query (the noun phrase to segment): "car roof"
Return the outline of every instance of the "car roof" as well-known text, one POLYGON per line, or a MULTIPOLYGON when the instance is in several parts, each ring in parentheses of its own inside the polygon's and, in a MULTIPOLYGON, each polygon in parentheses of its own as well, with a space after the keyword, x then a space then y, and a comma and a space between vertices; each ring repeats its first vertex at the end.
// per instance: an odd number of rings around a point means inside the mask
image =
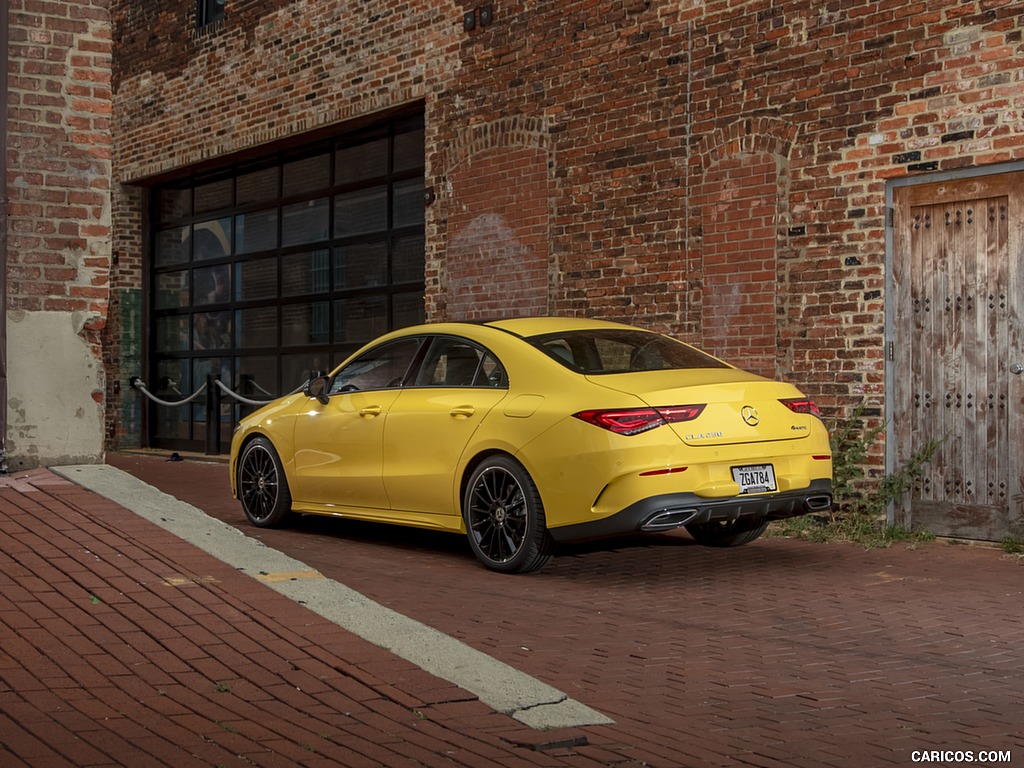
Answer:
POLYGON ((397 329, 372 341, 351 356, 354 357, 362 353, 365 349, 378 344, 412 336, 448 335, 463 336, 483 341, 478 334, 485 329, 485 333, 500 332, 519 339, 527 339, 536 336, 569 332, 604 329, 631 330, 639 332, 654 333, 642 328, 621 323, 586 318, 546 316, 542 317, 526 317, 478 321, 444 321, 436 323, 431 322, 397 329))
POLYGON ((486 322, 484 325, 500 329, 522 337, 528 337, 564 331, 590 330, 607 328, 643 330, 619 323, 588 318, 568 317, 520 317, 486 322))

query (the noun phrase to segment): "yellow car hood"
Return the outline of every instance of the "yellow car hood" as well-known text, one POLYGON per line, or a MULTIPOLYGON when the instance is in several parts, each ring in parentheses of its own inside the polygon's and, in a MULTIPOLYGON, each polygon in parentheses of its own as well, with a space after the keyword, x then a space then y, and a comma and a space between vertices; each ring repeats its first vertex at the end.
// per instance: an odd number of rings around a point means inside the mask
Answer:
POLYGON ((699 404, 706 406, 694 420, 670 424, 673 430, 687 445, 706 446, 802 439, 810 435, 815 416, 805 413, 796 413, 784 404, 782 400, 803 398, 802 394, 792 385, 773 381, 736 369, 697 369, 689 371, 648 371, 587 377, 592 383, 637 396, 653 408, 699 404))

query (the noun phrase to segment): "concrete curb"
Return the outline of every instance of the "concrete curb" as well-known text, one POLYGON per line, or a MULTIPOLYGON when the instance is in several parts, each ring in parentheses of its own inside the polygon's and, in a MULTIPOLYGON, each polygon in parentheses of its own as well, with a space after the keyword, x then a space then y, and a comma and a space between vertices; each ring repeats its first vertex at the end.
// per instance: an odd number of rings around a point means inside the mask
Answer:
POLYGON ((566 694, 426 625, 406 617, 371 600, 339 582, 327 578, 305 564, 267 546, 232 527, 110 465, 75 465, 50 468, 57 474, 107 498, 150 521, 360 637, 391 652, 434 675, 471 692, 490 707, 538 730, 613 723, 608 717, 569 698, 566 694))

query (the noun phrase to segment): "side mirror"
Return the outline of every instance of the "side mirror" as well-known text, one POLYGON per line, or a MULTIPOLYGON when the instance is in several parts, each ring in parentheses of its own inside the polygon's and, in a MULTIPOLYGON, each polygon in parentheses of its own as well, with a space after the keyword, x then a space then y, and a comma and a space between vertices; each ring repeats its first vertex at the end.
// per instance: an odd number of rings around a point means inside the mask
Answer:
POLYGON ((317 399, 320 403, 325 405, 329 403, 329 399, 327 392, 329 384, 329 380, 327 376, 321 375, 307 381, 303 387, 303 392, 307 397, 317 399))

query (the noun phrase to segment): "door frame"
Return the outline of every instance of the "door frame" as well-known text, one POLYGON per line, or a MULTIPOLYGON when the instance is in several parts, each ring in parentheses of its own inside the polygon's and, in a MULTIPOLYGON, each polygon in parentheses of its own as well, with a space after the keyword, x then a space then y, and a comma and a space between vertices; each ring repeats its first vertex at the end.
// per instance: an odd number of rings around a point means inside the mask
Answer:
MULTIPOLYGON (((890 473, 895 472, 895 439, 893 419, 894 391, 895 386, 892 367, 895 340, 894 308, 893 304, 896 294, 893 283, 895 231, 895 197, 897 189, 920 185, 927 185, 946 182, 958 182, 974 178, 1024 172, 1024 160, 990 165, 959 169, 951 171, 887 180, 885 195, 885 264, 884 343, 883 358, 885 365, 885 472, 890 473)), ((895 503, 890 503, 887 510, 887 522, 891 525, 895 524, 895 503)))

